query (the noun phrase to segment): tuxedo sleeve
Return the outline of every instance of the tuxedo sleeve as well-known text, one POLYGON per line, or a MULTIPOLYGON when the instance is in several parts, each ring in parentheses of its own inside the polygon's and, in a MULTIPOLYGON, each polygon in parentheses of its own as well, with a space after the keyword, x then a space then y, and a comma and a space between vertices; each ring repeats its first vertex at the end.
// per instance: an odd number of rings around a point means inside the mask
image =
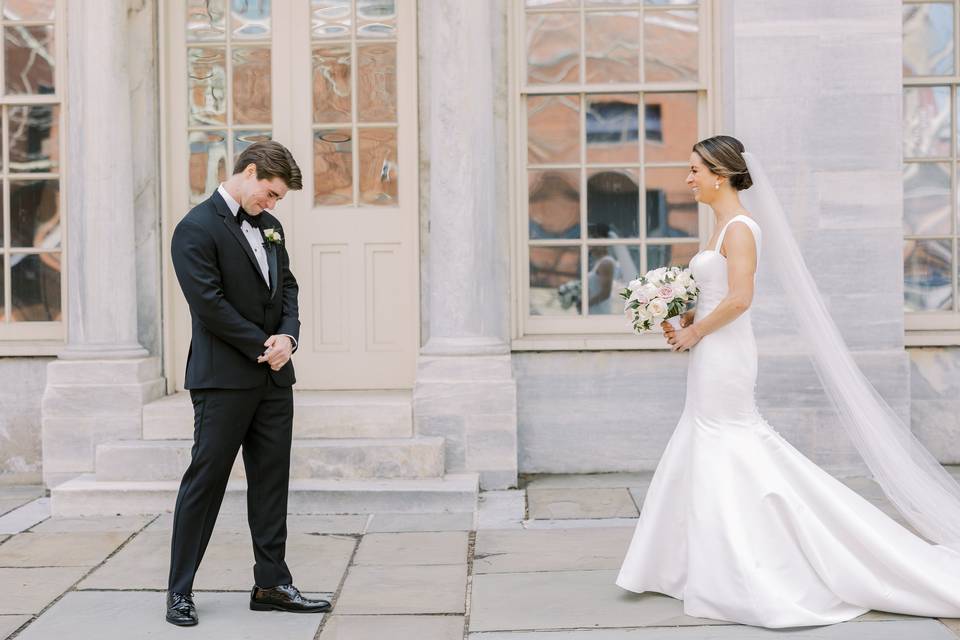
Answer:
POLYGON ((289 267, 289 256, 284 245, 278 253, 283 284, 281 293, 282 299, 282 313, 279 327, 276 333, 290 336, 293 340, 293 349, 295 352, 298 347, 300 323, 298 305, 298 295, 299 289, 298 284, 289 267))
POLYGON ((213 239, 199 224, 183 219, 175 229, 172 240, 172 259, 177 278, 190 308, 205 328, 213 335, 234 347, 254 361, 263 353, 267 334, 255 324, 242 316, 224 297, 220 271, 217 265, 215 245, 213 239))

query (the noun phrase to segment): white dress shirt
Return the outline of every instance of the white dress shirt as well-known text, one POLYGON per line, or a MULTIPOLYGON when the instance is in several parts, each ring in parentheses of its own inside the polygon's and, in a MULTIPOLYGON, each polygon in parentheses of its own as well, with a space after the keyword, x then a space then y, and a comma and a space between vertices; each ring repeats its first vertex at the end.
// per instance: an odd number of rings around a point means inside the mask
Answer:
MULTIPOLYGON (((264 240, 260 230, 251 226, 245 219, 241 225, 241 229, 250 245, 257 260, 262 275, 268 287, 270 286, 269 269, 267 260, 266 251, 263 245, 264 240)), ((225 188, 222 182, 218 187, 218 193, 222 196, 233 216, 236 217, 240 208, 240 204, 234 200, 225 188)), ((294 337, 288 334, 281 334, 290 338, 294 351, 297 346, 297 342, 294 337)))
MULTIPOLYGON (((263 237, 259 229, 252 227, 246 220, 241 224, 241 228, 257 260, 263 278, 268 286, 270 285, 268 264, 267 260, 266 251, 263 246, 263 237)), ((236 217, 240 208, 240 204, 236 202, 221 183, 218 188, 218 191, 225 201, 233 216, 236 217)))

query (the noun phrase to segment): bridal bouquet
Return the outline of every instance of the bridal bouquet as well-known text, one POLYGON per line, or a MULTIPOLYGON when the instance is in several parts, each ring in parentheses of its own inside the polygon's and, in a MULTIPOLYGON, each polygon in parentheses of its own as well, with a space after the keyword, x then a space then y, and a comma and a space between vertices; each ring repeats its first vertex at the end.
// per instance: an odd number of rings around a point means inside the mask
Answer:
POLYGON ((630 327, 639 335, 651 331, 655 323, 659 324, 662 320, 679 316, 683 313, 688 302, 695 300, 699 293, 699 288, 688 269, 677 267, 662 267, 649 271, 644 275, 629 282, 628 286, 619 293, 624 300, 624 311, 630 327))

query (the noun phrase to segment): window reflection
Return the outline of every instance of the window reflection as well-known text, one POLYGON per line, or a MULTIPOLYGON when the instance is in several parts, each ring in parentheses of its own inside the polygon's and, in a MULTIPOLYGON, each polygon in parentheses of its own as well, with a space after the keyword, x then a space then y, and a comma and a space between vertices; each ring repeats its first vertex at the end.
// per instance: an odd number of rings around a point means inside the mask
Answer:
POLYGON ((580 237, 580 195, 578 170, 529 171, 529 203, 528 207, 529 235, 530 239, 558 238, 575 239, 580 237))
POLYGON ((953 258, 952 239, 938 239, 936 240, 905 240, 904 245, 904 307, 906 311, 926 311, 951 310, 953 305, 953 286, 951 276, 953 258))
MULTIPOLYGON (((618 314, 622 312, 622 302, 618 292, 631 280, 639 275, 638 261, 626 245, 616 245, 589 245, 588 250, 588 271, 587 275, 588 307, 588 314, 597 315, 618 314)), ((589 224, 587 237, 607 240, 618 239, 618 234, 606 223, 589 224)))
POLYGON ((534 246, 529 249, 529 269, 530 273, 529 292, 530 315, 579 315, 581 307, 580 254, 580 247, 546 247, 534 246))
POLYGON ((60 280, 61 262, 59 253, 43 253, 41 254, 15 254, 10 257, 11 275, 12 321, 56 321, 61 319, 60 280))

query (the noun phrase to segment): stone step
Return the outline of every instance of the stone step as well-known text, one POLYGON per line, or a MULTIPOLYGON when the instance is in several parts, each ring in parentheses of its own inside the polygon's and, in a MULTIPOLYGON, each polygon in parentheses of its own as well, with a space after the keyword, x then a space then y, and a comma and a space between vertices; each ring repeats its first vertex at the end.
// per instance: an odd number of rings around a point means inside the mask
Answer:
MULTIPOLYGON (((288 512, 299 514, 356 514, 382 512, 420 512, 429 513, 473 511, 476 507, 479 488, 478 474, 448 474, 440 478, 371 480, 290 480, 288 512)), ((52 512, 55 516, 68 517, 121 514, 149 514, 173 511, 179 486, 179 481, 138 482, 134 481, 99 481, 90 473, 58 485, 51 490, 52 512)), ((246 513, 246 481, 233 479, 228 485, 220 513, 246 513)))
MULTIPOLYGON (((316 439, 294 440, 292 445, 290 477, 294 479, 349 478, 418 478, 441 477, 444 472, 444 439, 440 437, 418 437, 414 438, 374 439, 316 439)), ((98 481, 150 481, 179 480, 189 464, 193 442, 189 440, 127 440, 100 444, 96 450, 96 477, 98 481)), ((231 474, 232 478, 245 478, 241 455, 238 455, 231 474)))
MULTIPOLYGON (((413 435, 411 390, 361 391, 294 391, 294 437, 299 439, 314 438, 405 438, 413 435)), ((178 392, 143 406, 143 438, 147 440, 168 440, 193 439, 193 409, 188 392, 178 392)))

